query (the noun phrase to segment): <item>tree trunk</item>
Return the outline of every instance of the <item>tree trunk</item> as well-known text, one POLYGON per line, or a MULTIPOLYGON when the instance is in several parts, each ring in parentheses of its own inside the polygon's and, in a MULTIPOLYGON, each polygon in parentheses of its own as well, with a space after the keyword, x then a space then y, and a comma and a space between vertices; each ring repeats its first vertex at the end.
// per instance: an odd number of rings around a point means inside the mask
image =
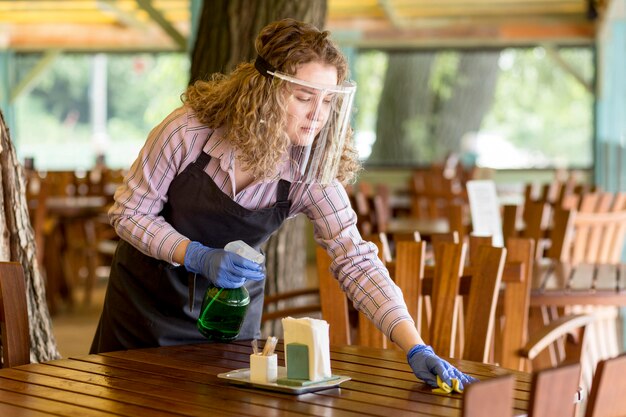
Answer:
POLYGON ((460 58, 452 80, 447 87, 452 92, 448 95, 433 88, 431 79, 432 67, 435 62, 436 52, 390 52, 388 65, 378 110, 377 131, 377 138, 368 161, 372 163, 399 164, 424 164, 443 159, 448 152, 459 150, 462 136, 467 132, 474 132, 479 129, 484 116, 491 106, 497 81, 499 51, 475 52, 460 52, 460 58))
MULTIPOLYGON (((238 63, 253 60, 256 56, 254 42, 259 31, 270 22, 283 18, 289 17, 314 24, 320 29, 324 27, 326 14, 326 0, 216 0, 204 3, 191 62, 190 84, 199 79, 205 79, 215 72, 229 73, 238 63)), ((306 283, 306 233, 302 215, 294 219, 287 220, 283 225, 269 240, 263 247, 266 255, 267 281, 267 293, 273 293, 296 287, 303 287, 306 283)))
POLYGON ((60 358, 52 330, 52 324, 46 301, 44 280, 37 261, 34 233, 30 221, 25 191, 25 181, 21 165, 19 163, 5 123, 3 114, 0 110, 0 183, 1 187, 0 200, 0 229, 2 233, 0 240, 0 261, 20 262, 24 270, 25 283, 27 298, 31 350, 30 354, 32 362, 39 362, 60 358))
POLYGON ((484 52, 465 52, 461 53, 456 80, 453 89, 453 94, 451 98, 443 102, 437 116, 438 122, 435 129, 433 140, 437 142, 440 151, 439 158, 443 158, 447 152, 459 150, 462 137, 466 132, 474 132, 478 131, 485 115, 491 107, 493 101, 499 69, 498 62, 500 51, 488 51, 484 52))
POLYGON ((311 23, 320 28, 324 28, 325 22, 327 5, 325 0, 213 0, 205 1, 200 18, 196 40, 192 55, 190 84, 199 79, 205 79, 215 72, 228 73, 239 63, 253 60, 256 56, 254 42, 259 31, 267 24, 278 19, 290 17, 299 20, 311 23))
POLYGON ((391 164, 413 163, 425 157, 418 144, 426 140, 432 105, 433 97, 432 91, 429 86, 430 70, 435 57, 435 53, 395 52, 389 52, 388 64, 378 109, 378 116, 376 128, 377 134, 377 139, 373 146, 371 155, 367 162, 391 164))

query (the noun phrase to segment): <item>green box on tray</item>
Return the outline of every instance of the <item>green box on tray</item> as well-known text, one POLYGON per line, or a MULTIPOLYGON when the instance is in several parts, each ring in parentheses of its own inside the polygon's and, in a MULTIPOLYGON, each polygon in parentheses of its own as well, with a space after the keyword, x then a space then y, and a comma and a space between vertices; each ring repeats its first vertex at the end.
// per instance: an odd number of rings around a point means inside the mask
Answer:
POLYGON ((289 343, 286 347, 287 380, 309 380, 309 363, 308 346, 300 343, 289 343))

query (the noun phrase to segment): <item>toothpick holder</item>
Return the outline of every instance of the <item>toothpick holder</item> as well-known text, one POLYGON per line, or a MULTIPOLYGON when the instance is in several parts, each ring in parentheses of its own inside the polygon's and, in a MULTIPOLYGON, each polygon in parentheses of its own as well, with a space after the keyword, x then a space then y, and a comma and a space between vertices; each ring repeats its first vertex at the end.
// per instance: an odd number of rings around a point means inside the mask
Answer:
POLYGON ((267 383, 276 382, 278 373, 277 358, 277 354, 267 355, 250 354, 250 381, 258 383, 267 383))

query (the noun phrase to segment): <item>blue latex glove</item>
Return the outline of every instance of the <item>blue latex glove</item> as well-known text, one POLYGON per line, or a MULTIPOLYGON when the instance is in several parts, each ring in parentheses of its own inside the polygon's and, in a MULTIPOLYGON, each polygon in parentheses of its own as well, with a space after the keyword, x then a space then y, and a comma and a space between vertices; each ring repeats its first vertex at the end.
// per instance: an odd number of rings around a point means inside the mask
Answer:
POLYGON ((438 357, 430 346, 417 344, 407 354, 407 359, 415 375, 420 379, 435 389, 438 386, 436 377, 438 374, 442 381, 452 387, 452 378, 457 378, 460 382, 459 388, 462 390, 465 384, 470 384, 478 380, 459 371, 453 366, 446 361, 438 357))
POLYGON ((209 248, 197 242, 190 242, 187 248, 184 260, 184 265, 187 270, 191 272, 200 274, 208 278, 215 286, 223 288, 239 288, 248 280, 258 281, 263 280, 265 276, 264 267, 237 254, 220 249, 209 248))

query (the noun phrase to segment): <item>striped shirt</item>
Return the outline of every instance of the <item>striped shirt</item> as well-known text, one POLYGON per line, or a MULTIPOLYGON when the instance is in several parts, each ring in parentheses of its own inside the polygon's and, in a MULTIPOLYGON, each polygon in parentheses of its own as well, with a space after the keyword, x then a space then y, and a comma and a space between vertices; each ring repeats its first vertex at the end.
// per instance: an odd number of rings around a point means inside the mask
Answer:
MULTIPOLYGON (((210 155, 211 159, 205 170, 223 192, 240 205, 251 210, 269 207, 275 203, 278 183, 276 179, 257 180, 234 195, 235 186, 234 165, 236 161, 232 146, 221 138, 220 131, 211 129, 200 123, 192 109, 184 105, 174 111, 151 131, 146 142, 115 195, 115 201, 109 212, 111 222, 119 236, 130 243, 143 253, 174 264, 172 257, 176 246, 187 238, 179 233, 159 214, 168 198, 168 189, 172 180, 204 151, 210 155)), ((292 183, 288 199, 292 202, 289 217, 302 213, 312 221, 315 241, 326 249, 333 259, 332 272, 356 308, 368 316, 388 337, 394 326, 402 320, 412 320, 407 310, 400 290, 390 278, 387 270, 379 259, 375 245, 362 239, 356 227, 356 214, 350 205, 346 190, 337 180, 325 187, 318 184, 292 183)))

